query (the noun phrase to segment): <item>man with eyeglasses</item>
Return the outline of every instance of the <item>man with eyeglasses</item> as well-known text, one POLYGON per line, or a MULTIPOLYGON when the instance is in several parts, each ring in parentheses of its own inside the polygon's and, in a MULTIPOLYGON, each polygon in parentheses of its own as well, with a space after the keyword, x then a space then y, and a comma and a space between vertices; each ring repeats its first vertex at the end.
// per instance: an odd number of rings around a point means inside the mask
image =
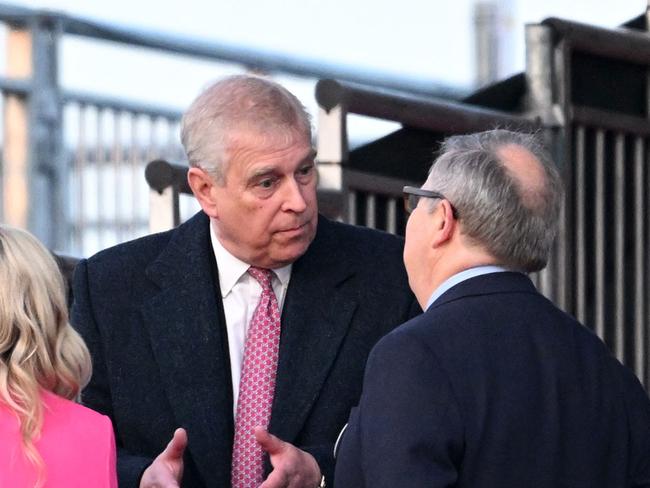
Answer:
POLYGON ((407 223, 404 259, 412 290, 425 312, 394 330, 378 343, 368 359, 360 404, 353 411, 337 452, 336 488, 425 487, 574 487, 605 488, 650 486, 650 400, 635 376, 617 361, 591 331, 560 310, 538 292, 526 274, 545 267, 557 230, 562 194, 560 175, 534 136, 501 130, 448 138, 422 189, 404 188, 411 214, 407 223))

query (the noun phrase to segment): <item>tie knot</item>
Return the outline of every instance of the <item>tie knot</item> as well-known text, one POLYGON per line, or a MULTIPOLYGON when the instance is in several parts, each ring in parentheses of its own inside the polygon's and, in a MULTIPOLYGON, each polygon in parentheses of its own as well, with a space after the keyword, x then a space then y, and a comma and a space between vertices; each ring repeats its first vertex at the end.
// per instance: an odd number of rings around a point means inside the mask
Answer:
POLYGON ((248 270, 248 273, 256 279, 264 291, 272 290, 272 271, 269 269, 255 267, 251 266, 248 270))

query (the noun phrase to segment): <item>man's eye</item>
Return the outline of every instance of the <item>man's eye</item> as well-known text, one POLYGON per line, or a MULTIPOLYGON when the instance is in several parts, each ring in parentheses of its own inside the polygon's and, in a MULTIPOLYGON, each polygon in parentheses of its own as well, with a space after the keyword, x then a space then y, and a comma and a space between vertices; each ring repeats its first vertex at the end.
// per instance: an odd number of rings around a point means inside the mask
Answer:
POLYGON ((310 165, 311 166, 306 166, 301 168, 298 170, 298 174, 301 176, 306 176, 312 173, 314 166, 310 165))
POLYGON ((271 188, 273 185, 273 180, 269 179, 263 179, 265 180, 261 180, 258 184, 259 187, 266 189, 271 188))

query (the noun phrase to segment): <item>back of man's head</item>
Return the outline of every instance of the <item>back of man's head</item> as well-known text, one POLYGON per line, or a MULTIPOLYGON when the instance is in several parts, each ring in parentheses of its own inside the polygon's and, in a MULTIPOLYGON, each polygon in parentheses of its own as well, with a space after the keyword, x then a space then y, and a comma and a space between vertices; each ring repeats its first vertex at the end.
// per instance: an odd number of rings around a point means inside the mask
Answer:
POLYGON ((309 115, 299 100, 281 85, 265 78, 251 75, 235 75, 219 80, 207 88, 197 97, 184 114, 181 129, 181 138, 190 166, 209 170, 221 180, 226 172, 226 153, 230 145, 237 144, 237 136, 254 135, 257 140, 264 137, 281 137, 292 138, 298 133, 310 141, 311 135, 311 124, 309 115))
POLYGON ((432 167, 425 188, 437 191, 445 195, 458 211, 461 233, 470 245, 478 246, 494 257, 497 263, 511 269, 529 272, 538 271, 546 265, 557 230, 562 194, 562 182, 557 170, 535 135, 502 130, 493 130, 480 133, 450 137, 443 144, 440 155, 432 167))

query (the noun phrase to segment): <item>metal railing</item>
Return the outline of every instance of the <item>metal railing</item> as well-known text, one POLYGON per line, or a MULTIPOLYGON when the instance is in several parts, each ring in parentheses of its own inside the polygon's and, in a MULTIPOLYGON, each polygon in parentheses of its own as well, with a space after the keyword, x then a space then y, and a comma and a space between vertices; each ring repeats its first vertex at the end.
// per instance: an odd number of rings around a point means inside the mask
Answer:
POLYGON ((26 9, 0 4, 0 21, 7 26, 7 70, 0 79, 0 89, 3 95, 3 145, 0 219, 30 229, 51 248, 75 255, 86 255, 107 246, 148 232, 148 192, 142 176, 146 162, 157 158, 184 161, 179 145, 178 126, 181 114, 179 110, 130 102, 123 99, 68 90, 59 83, 61 40, 69 38, 106 41, 113 44, 217 63, 234 65, 239 69, 273 74, 292 75, 309 79, 326 76, 404 90, 424 95, 439 94, 453 98, 463 95, 460 91, 423 80, 402 78, 383 73, 357 70, 319 61, 180 36, 126 28, 116 25, 82 19, 55 12, 26 9))
MULTIPOLYGON (((406 218, 402 204, 402 189, 404 185, 419 185, 423 182, 409 179, 409 161, 405 160, 394 168, 390 176, 384 176, 372 170, 360 171, 351 164, 345 127, 348 114, 358 114, 398 122, 408 127, 441 134, 440 141, 446 135, 486 130, 497 126, 523 130, 534 130, 537 126, 534 120, 519 115, 441 99, 419 97, 414 95, 375 89, 333 80, 320 80, 316 87, 316 98, 319 104, 318 158, 321 187, 335 190, 341 193, 343 214, 339 217, 350 223, 381 229, 393 233, 403 234, 406 218)), ((430 149, 431 162, 436 145, 432 143, 430 149)))
POLYGON ((520 107, 517 113, 488 110, 466 104, 425 98, 328 80, 318 82, 316 96, 319 103, 318 159, 321 187, 339 196, 337 219, 401 234, 405 220, 400 202, 402 184, 420 184, 412 170, 418 156, 428 167, 439 142, 447 135, 503 127, 539 130, 547 141, 565 181, 566 195, 560 219, 560 231, 548 268, 532 277, 542 292, 597 333, 623 363, 631 368, 649 390, 650 384, 650 194, 650 36, 621 29, 605 29, 553 19, 526 28, 527 59, 525 93, 512 106, 520 107), (401 122, 404 129, 353 151, 348 150, 346 120, 350 112, 401 122), (408 148, 399 145, 412 139, 428 146, 426 155, 408 148), (380 174, 387 160, 391 174, 380 174), (361 163, 361 155, 371 163, 361 163))
POLYGON ((562 246, 552 271, 556 275, 553 297, 560 305, 594 330, 607 343, 618 358, 633 369, 646 386, 650 386, 649 367, 650 285, 648 276, 650 255, 650 203, 647 190, 650 186, 649 161, 650 121, 650 37, 640 32, 621 29, 605 29, 557 19, 549 19, 539 25, 528 26, 529 57, 532 63, 543 67, 530 93, 531 110, 547 116, 547 125, 555 127, 555 144, 567 184, 562 246))

